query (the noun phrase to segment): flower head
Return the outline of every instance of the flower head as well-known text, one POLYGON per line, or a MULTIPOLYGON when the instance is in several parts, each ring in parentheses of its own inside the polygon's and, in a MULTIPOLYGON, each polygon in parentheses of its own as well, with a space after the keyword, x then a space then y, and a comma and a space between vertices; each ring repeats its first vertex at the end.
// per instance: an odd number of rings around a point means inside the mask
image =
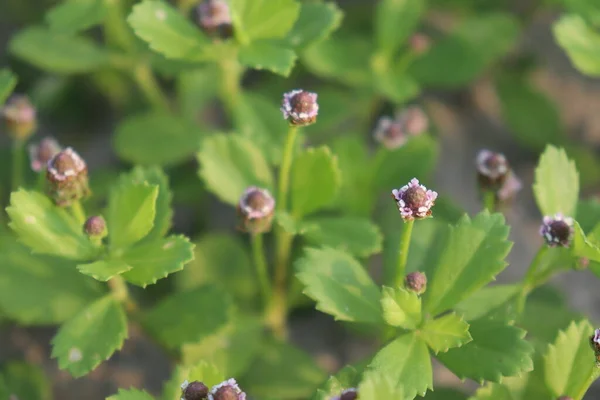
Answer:
POLYGON ((0 114, 6 125, 9 133, 13 139, 25 140, 32 135, 37 126, 36 109, 31 103, 28 97, 23 95, 13 95, 7 102, 4 107, 0 109, 0 114))
POLYGON ((431 209, 433 206, 438 195, 437 192, 429 190, 424 186, 419 184, 418 179, 414 178, 408 184, 399 189, 394 189, 392 192, 392 196, 396 202, 402 217, 405 221, 416 219, 422 219, 431 216, 431 209))
POLYGON ((402 125, 397 121, 388 117, 381 117, 378 122, 374 132, 374 138, 388 149, 395 149, 400 147, 406 143, 407 137, 402 125))
POLYGON ((105 219, 101 216, 92 216, 87 219, 84 225, 84 233, 91 237, 98 238, 102 238, 106 237, 108 232, 106 223, 105 219))
POLYGON ((198 381, 194 381, 190 383, 186 380, 181 386, 182 391, 182 395, 181 400, 200 400, 207 399, 209 388, 203 383, 198 381))
POLYGON ((595 329, 593 334, 590 338, 590 344, 592 348, 594 351, 597 361, 598 362, 600 362, 600 329, 595 329))
POLYGON ((396 115, 396 119, 403 127, 405 132, 410 135, 415 136, 419 135, 427 131, 429 127, 429 121, 427 116, 421 108, 417 106, 411 106, 399 111, 396 115))
POLYGON ((553 217, 545 216, 543 219, 543 223, 539 230, 540 234, 545 240, 548 246, 554 247, 556 246, 569 247, 573 233, 573 219, 569 217, 564 217, 562 214, 558 213, 553 217))
POLYGON ((61 151, 49 160, 47 166, 47 179, 49 183, 50 196, 54 198, 57 205, 62 206, 69 206, 73 201, 81 199, 89 194, 87 167, 85 161, 70 147, 61 151))
POLYGON ((230 33, 223 36, 230 36, 232 23, 230 9, 226 0, 204 0, 197 6, 198 21, 201 28, 206 32, 210 34, 221 33, 230 33))
POLYGON ((208 400, 246 400, 246 395, 240 388, 237 384, 235 379, 231 378, 213 387, 208 395, 208 400))
POLYGON ((294 90, 284 94, 281 110, 283 114, 284 119, 288 120, 291 125, 302 126, 306 126, 316 122, 319 108, 317 101, 317 94, 301 90, 294 90))
POLYGON ((427 283, 427 279, 425 274, 419 271, 415 271, 406 275, 405 280, 405 288, 411 291, 413 291, 420 295, 424 293, 426 289, 427 283))
POLYGON ((506 203, 513 199, 518 192, 522 189, 522 184, 520 179, 516 176, 512 170, 511 170, 496 194, 498 201, 502 203, 506 203))
POLYGON ((275 203, 274 199, 268 190, 255 187, 249 187, 241 197, 237 208, 238 213, 242 220, 241 229, 246 232, 253 233, 262 233, 270 230, 274 213, 275 203))
POLYGON ((354 400, 358 399, 358 392, 356 388, 350 388, 342 391, 340 395, 334 397, 330 399, 332 400, 354 400))
POLYGON ((415 54, 420 55, 426 53, 430 49, 431 45, 431 41, 430 37, 424 34, 420 33, 415 33, 410 37, 409 42, 409 47, 415 54))
POLYGON ((32 171, 39 172, 46 168, 49 160, 62 150, 62 149, 56 140, 50 137, 46 137, 36 144, 32 144, 28 147, 32 171))
POLYGON ((477 156, 476 161, 476 167, 477 169, 479 182, 482 188, 486 190, 498 190, 502 185, 510 172, 510 167, 504 155, 500 153, 493 152, 488 150, 481 150, 477 156))

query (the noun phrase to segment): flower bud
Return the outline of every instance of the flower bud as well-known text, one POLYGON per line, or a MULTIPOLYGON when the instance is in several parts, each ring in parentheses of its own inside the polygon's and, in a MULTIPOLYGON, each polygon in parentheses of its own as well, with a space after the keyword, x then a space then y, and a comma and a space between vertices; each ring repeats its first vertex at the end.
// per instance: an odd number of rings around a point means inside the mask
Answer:
POLYGON ((595 351, 596 355, 600 354, 600 329, 595 329, 594 333, 590 338, 590 343, 593 350, 595 351))
POLYGON ((335 396, 330 400, 354 400, 358 399, 358 393, 357 389, 353 388, 343 390, 339 396, 335 396))
POLYGON ((504 155, 500 153, 496 153, 488 150, 481 150, 477 156, 476 163, 479 184, 482 190, 489 190, 496 191, 500 190, 510 173, 510 167, 504 155))
POLYGON ((62 207, 70 205, 73 201, 77 201, 89 194, 87 166, 83 159, 73 150, 69 147, 59 152, 48 162, 47 171, 47 179, 49 183, 49 193, 57 205, 62 207))
POLYGON ((392 196, 396 202, 402 217, 405 221, 430 217, 432 213, 431 209, 433 206, 438 195, 437 192, 429 190, 424 186, 419 184, 418 179, 414 178, 408 184, 399 189, 394 189, 392 192, 392 196))
POLYGON ((224 38, 232 37, 232 23, 230 9, 228 3, 224 0, 204 0, 197 6, 198 21, 199 25, 207 34, 220 36, 224 38))
POLYGON ((240 229, 245 232, 256 234, 266 232, 271 229, 275 206, 275 201, 268 190, 255 187, 249 187, 244 193, 241 198, 237 208, 241 221, 240 229))
POLYGON ((48 161, 58 153, 62 150, 62 149, 56 140, 50 137, 46 137, 36 144, 31 144, 28 149, 29 151, 30 161, 32 170, 36 172, 40 172, 47 167, 48 161))
POLYGON ((429 121, 427 116, 423 110, 419 107, 415 106, 411 106, 402 110, 396 114, 396 120, 404 127, 404 131, 408 134, 413 136, 417 136, 427 131, 429 127, 429 121))
POLYGON ((573 398, 569 396, 564 395, 559 397, 558 396, 557 400, 573 400, 573 398))
POLYGON ((419 295, 423 294, 426 290, 427 284, 427 279, 425 274, 419 271, 415 271, 406 275, 405 280, 405 287, 407 290, 416 292, 419 295))
POLYGON ((317 101, 317 94, 308 92, 303 90, 294 90, 284 94, 281 110, 285 119, 292 125, 299 126, 306 126, 315 123, 317 118, 319 107, 317 101))
POLYGON ((388 149, 392 150, 400 147, 406 143, 407 137, 402 125, 397 121, 388 117, 381 117, 378 122, 374 132, 374 138, 388 149))
POLYGON ((1 115, 7 128, 9 135, 16 140, 25 140, 33 134, 37 126, 36 110, 27 97, 22 95, 16 95, 11 97, 5 105, 0 111, 0 115, 1 115))
POLYGON ((545 239, 547 245, 551 247, 561 246, 564 247, 569 247, 570 245, 573 233, 573 218, 565 217, 562 214, 558 213, 552 218, 546 215, 543 219, 543 223, 539 231, 541 236, 545 239))
POLYGON ((522 184, 520 180, 515 175, 512 169, 507 176, 504 182, 496 193, 497 200, 501 203, 507 203, 511 201, 522 188, 522 184))
POLYGON ((246 400, 246 395, 239 387, 235 379, 231 378, 213 387, 208 395, 208 400, 246 400))
POLYGON ((584 270, 588 268, 590 263, 590 259, 585 257, 579 257, 576 262, 575 269, 580 270, 584 270))
POLYGON ((181 386, 182 391, 182 395, 181 400, 203 400, 208 398, 209 388, 203 383, 198 381, 194 381, 190 383, 186 380, 181 386))
POLYGON ((425 53, 430 49, 431 45, 431 39, 427 35, 420 33, 415 33, 410 37, 409 42, 409 46, 412 51, 417 55, 421 55, 425 53))
POLYGON ((84 233, 89 236, 93 238, 97 238, 101 239, 107 236, 108 233, 106 223, 102 216, 92 216, 87 219, 84 225, 84 233))

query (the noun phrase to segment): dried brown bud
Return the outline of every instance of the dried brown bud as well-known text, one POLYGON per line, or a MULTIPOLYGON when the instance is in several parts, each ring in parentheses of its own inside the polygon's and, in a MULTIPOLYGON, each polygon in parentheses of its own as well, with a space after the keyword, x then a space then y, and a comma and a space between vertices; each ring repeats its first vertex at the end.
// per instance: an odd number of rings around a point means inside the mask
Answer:
POLYGON ((405 288, 411 291, 413 291, 420 295, 424 293, 426 289, 427 283, 427 279, 425 274, 421 272, 418 271, 407 274, 405 278, 405 288))

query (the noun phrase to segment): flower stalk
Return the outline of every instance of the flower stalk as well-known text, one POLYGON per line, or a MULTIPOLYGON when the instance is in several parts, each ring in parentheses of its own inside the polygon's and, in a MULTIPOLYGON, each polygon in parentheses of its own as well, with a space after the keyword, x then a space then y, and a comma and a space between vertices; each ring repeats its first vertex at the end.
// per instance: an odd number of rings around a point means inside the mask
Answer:
POLYGON ((410 245, 414 222, 414 219, 407 221, 404 225, 403 230, 401 234, 400 239, 397 265, 394 278, 394 287, 400 287, 403 285, 408 257, 410 245))
POLYGON ((15 191, 23 184, 24 154, 24 141, 20 139, 13 139, 12 152, 12 190, 15 191))
POLYGON ((269 300, 271 297, 271 287, 264 250, 263 237, 263 233, 251 234, 251 239, 252 251, 254 262, 263 300, 266 308, 268 305, 269 300))

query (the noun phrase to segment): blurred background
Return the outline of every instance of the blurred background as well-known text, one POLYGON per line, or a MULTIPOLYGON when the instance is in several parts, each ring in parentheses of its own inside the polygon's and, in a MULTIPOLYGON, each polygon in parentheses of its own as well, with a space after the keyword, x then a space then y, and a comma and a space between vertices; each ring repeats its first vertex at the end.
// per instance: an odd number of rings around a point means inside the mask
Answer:
MULTIPOLYGON (((560 1, 524 0, 431 0, 423 31, 446 32, 465 14, 492 11, 509 12, 520 23, 520 30, 516 44, 507 55, 468 83, 425 90, 415 102, 425 109, 441 142, 441 151, 432 186, 472 214, 481 208, 475 183, 474 159, 478 151, 485 148, 504 153, 523 182, 523 189, 506 213, 514 246, 509 258, 510 264, 499 280, 508 282, 520 278, 542 242, 538 234, 540 219, 532 194, 533 171, 544 142, 555 142, 556 134, 580 150, 578 164, 581 170, 585 197, 596 196, 600 182, 600 80, 584 76, 574 68, 552 34, 552 25, 564 9, 560 1), (542 101, 520 104, 531 116, 530 130, 540 133, 535 140, 516 132, 507 122, 495 83, 500 74, 524 76, 542 101)), ((13 55, 10 49, 10 38, 23 27, 42 23, 45 12, 58 2, 51 0, 0 0, 0 66, 9 66, 19 77, 17 91, 31 96, 39 111, 40 128, 35 140, 48 135, 76 148, 88 162, 95 191, 100 193, 119 168, 126 167, 114 151, 114 131, 121 117, 144 107, 137 88, 117 74, 102 72, 64 75, 45 72, 13 55)), ((53 393, 57 399, 103 399, 121 387, 136 386, 158 394, 172 367, 164 354, 138 332, 132 331, 124 349, 85 378, 73 379, 50 359, 50 341, 56 329, 49 327, 18 327, 3 323, 0 327, 0 362, 17 359, 43 365, 53 383, 53 393)), ((176 209, 174 230, 195 237, 204 232, 231 230, 235 223, 234 210, 221 204, 202 190, 194 162, 169 170, 175 192, 176 209)), ((292 333, 295 341, 315 354, 322 366, 334 370, 369 353, 371 343, 353 335, 327 317, 316 312, 304 311, 292 316, 292 333)), ((598 279, 587 271, 563 274, 554 284, 563 289, 570 305, 588 315, 592 321, 600 321, 600 295, 598 279)), ((288 80, 251 72, 244 82, 248 87, 262 87, 276 103, 283 92, 302 82, 307 88, 319 92, 319 82, 301 62, 288 80)), ((341 33, 349 30, 366 35, 371 35, 374 0, 338 0, 346 14, 341 33)), ((198 113, 198 118, 213 121, 217 126, 223 117, 220 104, 209 100, 198 113)), ((9 139, 0 134, 0 178, 8 174, 9 139)), ((459 382, 441 367, 435 371, 437 381, 450 384, 459 382)), ((176 90, 168 74, 160 74, 160 83, 169 94, 176 90)), ((393 111, 391 104, 382 104, 373 115, 372 126, 377 116, 393 111)), ((149 289, 159 294, 170 286, 167 282, 149 289)), ((600 391, 591 391, 586 398, 600 398, 600 391)), ((97 37, 101 34, 92 28, 90 36, 97 37)), ((365 128, 364 137, 370 137, 371 131, 365 128)))

